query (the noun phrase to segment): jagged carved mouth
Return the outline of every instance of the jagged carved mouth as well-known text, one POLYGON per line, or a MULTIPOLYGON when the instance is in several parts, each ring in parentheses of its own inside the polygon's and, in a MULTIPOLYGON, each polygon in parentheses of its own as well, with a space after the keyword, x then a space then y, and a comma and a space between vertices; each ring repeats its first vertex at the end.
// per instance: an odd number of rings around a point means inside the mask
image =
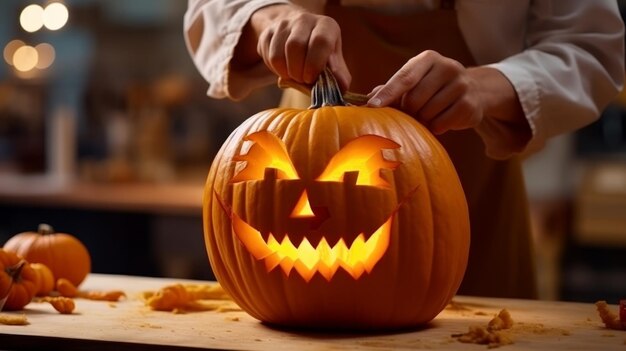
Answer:
MULTIPOLYGON (((276 223, 251 216, 243 219, 235 213, 215 194, 222 207, 230 217, 234 234, 256 260, 263 261, 268 272, 280 267, 288 277, 294 270, 306 281, 310 281, 317 272, 329 282, 339 270, 343 270, 355 279, 359 279, 365 272, 370 273, 385 254, 389 245, 392 220, 398 208, 385 217, 386 212, 376 211, 372 216, 366 211, 355 211, 345 217, 334 217, 335 223, 327 221, 335 211, 322 196, 317 195, 317 201, 310 203, 307 191, 312 188, 303 189, 290 188, 293 191, 302 191, 290 214, 279 212, 287 208, 279 208, 275 218, 285 218, 285 222, 276 223), (309 223, 309 228, 305 230, 301 223, 309 223), (354 225, 349 221, 358 221, 354 225)), ((330 159, 320 173, 313 177, 301 177, 290 157, 287 147, 281 138, 265 129, 245 136, 245 140, 252 142, 246 152, 233 157, 233 161, 245 162, 231 179, 229 183, 260 182, 273 185, 278 181, 283 182, 285 190, 294 181, 303 181, 313 188, 325 183, 321 194, 333 187, 340 191, 362 188, 354 198, 367 198, 368 191, 379 191, 392 188, 384 172, 394 171, 401 163, 384 157, 383 150, 400 149, 400 144, 382 136, 367 134, 354 138, 341 147, 330 159)))
POLYGON ((270 233, 267 239, 264 239, 260 232, 233 213, 231 217, 234 233, 256 260, 264 261, 268 273, 279 266, 288 277, 293 269, 308 283, 317 272, 329 282, 338 270, 343 269, 356 280, 365 272, 370 273, 386 251, 389 245, 390 235, 394 211, 388 219, 366 239, 363 233, 357 236, 352 242, 347 244, 342 238, 331 244, 323 236, 314 247, 306 237, 299 243, 292 243, 287 234, 280 242, 270 233))

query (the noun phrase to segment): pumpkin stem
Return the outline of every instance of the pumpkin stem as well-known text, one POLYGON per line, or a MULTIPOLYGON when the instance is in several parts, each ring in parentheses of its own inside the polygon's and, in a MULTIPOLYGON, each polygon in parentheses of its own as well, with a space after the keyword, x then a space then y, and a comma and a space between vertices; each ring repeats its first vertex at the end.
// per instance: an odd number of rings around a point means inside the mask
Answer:
POLYGON ((42 235, 53 234, 54 234, 54 232, 53 227, 48 224, 44 223, 40 223, 38 227, 38 233, 42 235))
POLYGON ((21 280, 21 273, 24 267, 27 263, 27 261, 23 259, 21 259, 18 263, 12 266, 5 268, 5 272, 11 277, 12 281, 17 281, 21 280))
POLYGON ((326 106, 345 106, 347 105, 342 95, 341 91, 335 78, 330 69, 327 66, 322 73, 321 73, 311 91, 311 105, 308 109, 314 109, 326 106))

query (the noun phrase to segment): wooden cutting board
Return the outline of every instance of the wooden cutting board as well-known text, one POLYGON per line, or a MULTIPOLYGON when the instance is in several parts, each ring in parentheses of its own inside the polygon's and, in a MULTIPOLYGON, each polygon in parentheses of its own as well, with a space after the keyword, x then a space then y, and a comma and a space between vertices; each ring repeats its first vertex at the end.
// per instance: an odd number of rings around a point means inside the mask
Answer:
POLYGON ((470 325, 486 326, 487 322, 503 308, 508 309, 516 325, 506 332, 515 343, 501 347, 505 350, 626 350, 626 332, 608 330, 603 327, 593 304, 462 297, 454 298, 461 308, 447 308, 425 329, 397 333, 337 334, 274 329, 262 324, 240 311, 221 312, 207 311, 182 314, 152 311, 145 307, 139 296, 142 291, 156 290, 168 284, 185 281, 180 280, 91 274, 81 289, 106 290, 121 289, 128 293, 128 299, 115 303, 76 299, 75 314, 60 315, 47 304, 31 302, 24 311, 14 313, 25 313, 30 324, 25 326, 0 326, 0 349, 121 350, 225 349, 230 350, 369 350, 486 350, 488 346, 461 343, 451 335, 467 332, 470 325))

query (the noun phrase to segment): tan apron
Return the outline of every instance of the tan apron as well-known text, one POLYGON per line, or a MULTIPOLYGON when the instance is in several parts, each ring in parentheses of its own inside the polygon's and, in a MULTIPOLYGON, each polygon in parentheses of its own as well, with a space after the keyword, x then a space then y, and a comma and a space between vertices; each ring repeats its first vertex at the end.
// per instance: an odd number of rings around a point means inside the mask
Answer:
MULTIPOLYGON (((522 175, 520 161, 517 157, 503 161, 497 161, 486 157, 483 142, 474 130, 449 131, 439 138, 449 154, 460 176, 470 209, 471 245, 468 268, 458 294, 501 297, 536 298, 536 290, 530 230, 528 205, 522 175)), ((427 49, 434 50, 467 66, 475 66, 475 62, 460 31, 453 1, 442 0, 440 8, 432 11, 398 15, 386 15, 368 9, 353 7, 342 7, 337 0, 328 0, 324 13, 334 18, 341 26, 344 57, 352 75, 351 92, 368 93, 374 87, 384 83, 403 65, 412 57, 427 49)), ((311 100, 288 92, 283 99, 283 105, 308 106, 311 100)))

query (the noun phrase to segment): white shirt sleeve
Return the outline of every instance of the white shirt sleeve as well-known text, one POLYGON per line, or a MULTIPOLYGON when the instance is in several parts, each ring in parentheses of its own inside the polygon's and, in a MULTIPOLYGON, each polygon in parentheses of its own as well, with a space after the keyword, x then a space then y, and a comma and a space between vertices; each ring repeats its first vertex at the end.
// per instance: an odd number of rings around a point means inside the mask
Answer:
POLYGON ((187 10, 184 17, 184 34, 187 48, 198 70, 209 84, 208 95, 214 98, 228 98, 238 100, 246 96, 255 89, 276 82, 276 78, 262 62, 246 71, 229 71, 229 65, 243 28, 254 11, 267 5, 279 3, 288 3, 288 0, 189 0, 187 10))
MULTIPOLYGON (((505 125, 493 124, 477 129, 486 146, 487 154, 496 158, 505 158, 514 153, 539 149, 549 137, 578 129, 596 120, 610 101, 614 99, 624 83, 624 25, 615 0, 464 0, 456 4, 461 29, 478 64, 490 66, 501 71, 514 86, 533 135, 526 146, 509 143, 501 136, 514 133, 505 125)), ((261 63, 245 71, 230 71, 229 64, 243 28, 253 12, 261 7, 277 3, 288 3, 288 0, 190 0, 184 23, 187 46, 199 71, 209 83, 208 95, 215 98, 241 99, 253 90, 276 82, 276 77, 261 63)), ((293 0, 300 5, 323 4, 324 0, 293 0)))
MULTIPOLYGON (((530 8, 524 50, 489 66, 499 69, 514 86, 531 129, 532 137, 524 150, 530 151, 541 148, 547 139, 553 136, 578 129, 596 120, 604 109, 616 96, 624 83, 624 26, 616 2, 612 0, 570 0, 566 1, 533 1, 530 8)), ((481 134, 487 147, 487 153, 498 158, 507 156, 507 152, 518 152, 523 150, 502 150, 502 143, 481 134)))

